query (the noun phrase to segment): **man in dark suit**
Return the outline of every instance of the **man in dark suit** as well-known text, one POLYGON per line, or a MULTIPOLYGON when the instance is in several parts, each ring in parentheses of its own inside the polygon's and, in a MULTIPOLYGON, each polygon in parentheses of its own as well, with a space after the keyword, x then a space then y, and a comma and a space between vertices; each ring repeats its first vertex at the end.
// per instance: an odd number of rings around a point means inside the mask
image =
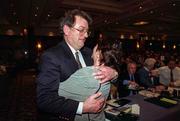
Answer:
MULTIPOLYGON (((83 102, 79 102, 75 100, 67 99, 58 95, 58 90, 60 82, 64 81, 80 67, 84 67, 87 66, 92 65, 91 52, 89 49, 84 47, 84 44, 88 35, 89 24, 91 24, 91 19, 88 14, 82 11, 78 10, 72 10, 65 14, 65 16, 61 22, 61 28, 64 34, 64 39, 57 46, 50 49, 45 52, 41 57, 40 72, 37 79, 37 104, 39 113, 38 120, 47 121, 73 121, 76 115, 80 115, 83 113, 95 113, 101 111, 104 104, 105 99, 103 97, 99 98, 102 94, 100 92, 92 95, 83 102), (78 61, 77 63, 77 59, 76 52, 80 53, 79 54, 78 61)), ((117 72, 114 69, 104 66, 99 67, 99 71, 95 73, 95 78, 99 78, 101 84, 117 76, 117 72)))
POLYGON ((148 89, 153 89, 155 86, 159 84, 159 82, 158 78, 157 78, 153 76, 152 76, 151 72, 154 67, 154 65, 156 61, 154 58, 147 58, 144 63, 144 66, 138 70, 138 74, 140 79, 139 81, 141 85, 142 86, 147 89, 150 88, 148 89))
POLYGON ((134 94, 134 90, 139 86, 138 82, 139 78, 137 73, 136 72, 137 67, 135 62, 129 62, 127 65, 127 70, 119 75, 118 82, 118 91, 120 99, 122 97, 129 96, 130 94, 134 94))

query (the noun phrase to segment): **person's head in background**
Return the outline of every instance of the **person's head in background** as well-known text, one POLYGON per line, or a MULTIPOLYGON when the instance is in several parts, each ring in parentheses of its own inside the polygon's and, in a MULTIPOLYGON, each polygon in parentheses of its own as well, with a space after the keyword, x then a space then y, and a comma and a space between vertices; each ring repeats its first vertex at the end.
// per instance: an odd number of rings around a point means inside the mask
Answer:
POLYGON ((129 74, 135 74, 137 67, 136 63, 134 62, 129 62, 127 65, 127 70, 129 74))
POLYGON ((76 50, 80 50, 83 47, 87 37, 89 36, 89 26, 92 22, 92 18, 85 12, 77 9, 74 10, 66 12, 64 18, 62 18, 60 25, 61 32, 62 30, 64 34, 64 38, 66 42, 76 50))
POLYGON ((173 70, 176 66, 176 61, 173 59, 169 59, 167 65, 169 69, 173 70))
POLYGON ((118 71, 119 71, 118 64, 119 66, 120 60, 121 55, 118 49, 119 48, 113 45, 115 45, 115 41, 111 40, 104 40, 100 42, 98 42, 98 44, 94 47, 92 57, 94 61, 94 65, 97 66, 103 65, 111 67, 117 70, 118 71))
POLYGON ((154 63, 155 65, 156 61, 154 58, 147 58, 144 63, 144 65, 148 70, 152 70, 154 67, 154 63))

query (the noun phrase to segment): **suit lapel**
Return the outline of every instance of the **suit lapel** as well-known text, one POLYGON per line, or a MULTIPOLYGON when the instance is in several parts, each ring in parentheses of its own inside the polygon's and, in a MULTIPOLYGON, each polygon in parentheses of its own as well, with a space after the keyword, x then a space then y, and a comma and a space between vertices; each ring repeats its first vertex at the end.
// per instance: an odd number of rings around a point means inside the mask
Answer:
POLYGON ((78 68, 78 66, 73 54, 71 50, 65 41, 62 41, 61 46, 63 50, 64 48, 65 55, 67 59, 68 57, 68 61, 70 61, 69 64, 70 64, 72 69, 75 70, 73 69, 77 70, 78 68))
MULTIPOLYGON (((60 43, 66 54, 66 57, 67 55, 69 59, 72 60, 73 64, 73 65, 77 65, 77 69, 78 67, 78 66, 75 59, 73 54, 71 50, 65 41, 63 41, 60 43)), ((91 57, 91 53, 87 51, 88 50, 84 47, 80 50, 86 65, 87 66, 89 66, 93 64, 92 58, 91 57)))

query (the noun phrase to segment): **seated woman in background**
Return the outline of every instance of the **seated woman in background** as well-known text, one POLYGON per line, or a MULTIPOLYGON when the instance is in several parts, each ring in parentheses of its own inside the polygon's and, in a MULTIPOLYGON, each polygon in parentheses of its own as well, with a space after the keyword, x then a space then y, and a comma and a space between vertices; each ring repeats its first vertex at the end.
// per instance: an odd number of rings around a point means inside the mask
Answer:
MULTIPOLYGON (((120 57, 119 51, 115 48, 114 43, 112 43, 112 41, 102 41, 99 43, 94 47, 92 57, 94 61, 94 65, 85 67, 78 70, 67 79, 66 81, 62 82, 61 83, 59 87, 58 94, 61 96, 63 96, 69 99, 73 99, 78 101, 82 101, 82 102, 88 97, 93 94, 98 92, 102 92, 102 94, 105 98, 106 100, 109 95, 110 89, 110 81, 106 82, 101 84, 100 81, 94 78, 93 73, 99 69, 95 67, 98 66, 105 65, 115 69, 118 70, 118 67, 117 67, 119 60, 118 58, 120 57)), ((76 115, 75 120, 76 121, 91 121, 89 120, 98 121, 105 121, 105 116, 103 110, 101 112, 94 114, 88 114, 76 115)))

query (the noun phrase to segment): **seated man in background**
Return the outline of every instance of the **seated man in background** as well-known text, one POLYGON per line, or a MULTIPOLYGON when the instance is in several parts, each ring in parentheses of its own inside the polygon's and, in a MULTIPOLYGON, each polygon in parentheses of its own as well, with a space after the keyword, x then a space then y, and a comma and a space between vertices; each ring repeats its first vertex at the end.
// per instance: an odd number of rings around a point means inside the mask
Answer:
POLYGON ((164 66, 159 68, 152 71, 153 75, 158 76, 159 78, 160 83, 164 88, 169 86, 173 87, 177 87, 180 86, 180 68, 176 66, 176 63, 174 59, 170 59, 168 62, 167 66, 164 66))
POLYGON ((149 88, 153 88, 157 85, 159 85, 159 81, 158 78, 154 77, 151 73, 151 71, 154 67, 154 65, 156 62, 157 61, 153 58, 147 58, 144 63, 144 66, 141 68, 140 68, 138 72, 139 76, 139 82, 143 87, 147 89, 149 88))
POLYGON ((136 72, 137 67, 135 62, 129 62, 127 65, 127 70, 119 75, 118 84, 118 89, 119 97, 123 97, 133 94, 133 90, 135 90, 138 86, 139 88, 138 80, 139 82, 139 77, 137 73, 136 72))

